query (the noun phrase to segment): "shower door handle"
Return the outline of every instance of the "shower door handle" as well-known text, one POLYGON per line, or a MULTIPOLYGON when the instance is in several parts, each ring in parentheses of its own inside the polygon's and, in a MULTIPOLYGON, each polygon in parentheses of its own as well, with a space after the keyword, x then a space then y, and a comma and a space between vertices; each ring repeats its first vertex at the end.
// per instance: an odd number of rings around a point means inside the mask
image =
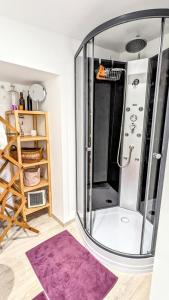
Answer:
POLYGON ((163 156, 159 153, 153 153, 153 158, 157 159, 157 160, 161 159, 161 156, 163 156))

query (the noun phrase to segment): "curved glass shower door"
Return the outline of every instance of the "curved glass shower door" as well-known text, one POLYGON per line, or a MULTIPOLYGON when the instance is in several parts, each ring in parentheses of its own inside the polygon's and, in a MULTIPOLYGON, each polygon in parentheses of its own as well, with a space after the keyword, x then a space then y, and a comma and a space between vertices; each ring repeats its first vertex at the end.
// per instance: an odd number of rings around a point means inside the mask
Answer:
POLYGON ((86 172, 87 176, 86 183, 86 228, 91 235, 92 233, 93 220, 92 209, 92 194, 93 188, 92 190, 93 180, 93 107, 94 91, 93 87, 94 73, 94 38, 87 43, 87 44, 85 48, 85 64, 86 86, 86 94, 85 92, 86 100, 86 163, 87 161, 86 168, 86 172))
POLYGON ((162 181, 160 179, 164 171, 165 157, 162 153, 164 148, 164 138, 167 126, 168 106, 169 50, 167 42, 163 43, 164 31, 167 35, 168 28, 165 24, 165 19, 157 18, 144 18, 139 20, 128 22, 108 29, 98 34, 84 44, 81 52, 76 55, 76 138, 77 160, 77 211, 83 227, 88 235, 101 247, 111 252, 131 257, 145 257, 150 256, 154 253, 161 194, 162 181))
POLYGON ((76 170, 77 192, 77 211, 80 219, 84 227, 90 232, 92 228, 92 182, 93 168, 92 163, 93 135, 93 80, 94 76, 93 74, 94 70, 93 65, 94 41, 93 39, 88 42, 80 52, 76 58, 75 63, 75 72, 76 76, 75 80, 76 110, 76 163, 77 167, 76 170))
POLYGON ((76 173, 76 180, 77 184, 76 185, 77 187, 76 192, 77 190, 76 196, 77 204, 76 202, 77 212, 79 217, 84 227, 85 225, 86 227, 86 217, 85 219, 86 211, 85 200, 86 196, 86 192, 85 187, 86 183, 86 176, 85 163, 86 159, 85 154, 85 139, 86 133, 84 129, 86 120, 85 122, 86 115, 85 110, 84 87, 84 49, 82 49, 76 58, 75 63, 75 85, 76 107, 75 106, 76 113, 76 125, 77 123, 76 130, 76 166, 77 164, 76 173))
POLYGON ((141 253, 144 254, 145 252, 144 248, 147 242, 146 234, 148 221, 153 225, 153 230, 151 244, 151 248, 150 252, 155 253, 155 247, 158 224, 159 213, 160 209, 162 188, 162 183, 159 179, 164 177, 165 164, 166 146, 168 139, 168 131, 169 107, 168 98, 169 88, 169 23, 169 19, 162 19, 161 28, 161 34, 160 53, 158 59, 158 65, 157 76, 155 90, 155 101, 152 118, 153 118, 152 124, 151 135, 151 139, 149 155, 149 163, 147 167, 147 173, 145 193, 145 199, 144 204, 145 204, 143 216, 144 220, 143 224, 142 233, 141 253))

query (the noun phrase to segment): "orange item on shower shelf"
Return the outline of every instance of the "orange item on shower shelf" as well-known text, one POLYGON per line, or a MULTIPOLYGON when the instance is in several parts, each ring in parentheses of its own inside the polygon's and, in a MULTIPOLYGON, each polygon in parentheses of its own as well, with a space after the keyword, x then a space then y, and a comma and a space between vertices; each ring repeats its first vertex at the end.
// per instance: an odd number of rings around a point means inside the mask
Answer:
POLYGON ((106 74, 105 67, 102 65, 100 65, 97 72, 96 79, 105 79, 106 78, 106 74))

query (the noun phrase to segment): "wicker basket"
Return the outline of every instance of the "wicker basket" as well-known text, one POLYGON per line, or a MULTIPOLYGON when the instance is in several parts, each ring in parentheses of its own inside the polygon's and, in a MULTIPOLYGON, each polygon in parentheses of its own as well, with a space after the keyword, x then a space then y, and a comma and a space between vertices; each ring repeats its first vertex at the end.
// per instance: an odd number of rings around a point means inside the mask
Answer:
POLYGON ((40 168, 38 167, 33 167, 35 168, 31 168, 24 170, 24 172, 23 181, 24 185, 29 187, 37 185, 40 183, 40 168))
MULTIPOLYGON (((25 163, 31 163, 38 162, 42 159, 43 149, 41 148, 33 148, 23 147, 22 149, 21 147, 21 152, 22 162, 25 163)), ((17 153, 17 149, 16 146, 13 145, 11 148, 11 149, 10 153, 12 157, 16 160, 18 159, 17 153)))

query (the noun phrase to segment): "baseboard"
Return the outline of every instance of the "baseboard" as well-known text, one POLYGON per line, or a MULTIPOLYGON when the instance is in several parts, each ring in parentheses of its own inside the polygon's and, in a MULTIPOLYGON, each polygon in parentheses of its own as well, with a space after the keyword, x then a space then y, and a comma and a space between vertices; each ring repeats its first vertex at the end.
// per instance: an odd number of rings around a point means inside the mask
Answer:
POLYGON ((52 214, 52 217, 63 227, 65 227, 69 225, 76 220, 75 219, 75 218, 65 223, 64 223, 58 219, 55 215, 52 214))

